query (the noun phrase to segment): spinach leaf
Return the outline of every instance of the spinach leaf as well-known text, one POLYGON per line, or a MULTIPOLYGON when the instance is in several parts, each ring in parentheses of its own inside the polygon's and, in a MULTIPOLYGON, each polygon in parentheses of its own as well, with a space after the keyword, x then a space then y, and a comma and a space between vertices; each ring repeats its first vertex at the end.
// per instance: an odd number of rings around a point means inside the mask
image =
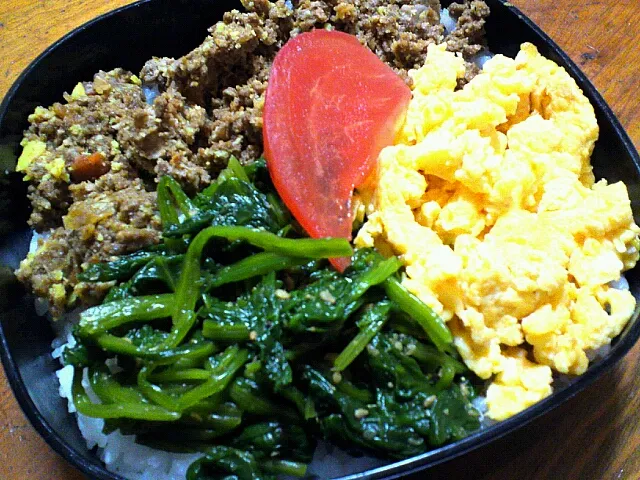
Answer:
POLYGON ((436 390, 434 386, 435 380, 423 373, 417 361, 403 351, 403 345, 400 341, 392 339, 390 335, 381 333, 374 337, 367 348, 368 364, 371 370, 374 383, 380 387, 385 387, 390 384, 394 386, 399 397, 410 398, 419 393, 430 395, 435 394, 436 390))
POLYGON ((115 260, 110 262, 91 264, 82 272, 78 276, 79 280, 87 282, 105 282, 114 280, 119 281, 127 280, 142 267, 155 258, 162 256, 167 256, 173 254, 170 250, 161 245, 154 248, 143 250, 126 255, 122 255, 115 260))
POLYGON ((311 274, 312 283, 292 292, 282 311, 287 316, 286 327, 294 331, 323 332, 333 329, 339 328, 348 317, 364 304, 364 295, 370 287, 380 284, 400 268, 400 262, 395 258, 385 259, 372 249, 358 249, 353 256, 351 266, 342 274, 329 267, 317 271, 311 274))
POLYGON ((261 471, 260 466, 252 454, 245 451, 225 446, 216 446, 208 449, 204 457, 191 464, 186 474, 186 480, 242 479, 245 480, 275 480, 275 475, 264 475, 261 471))
POLYGON ((299 461, 310 462, 315 448, 315 443, 300 425, 285 424, 280 422, 270 421, 249 426, 233 439, 232 446, 250 451, 257 458, 291 458, 299 461))
POLYGON ((372 380, 369 386, 373 391, 357 388, 339 376, 330 381, 328 375, 315 368, 305 366, 304 377, 308 382, 308 392, 318 409, 321 428, 326 437, 350 449, 356 446, 376 451, 384 455, 400 458, 418 454, 427 450, 429 446, 435 446, 463 438, 480 426, 478 413, 471 402, 475 395, 474 389, 468 381, 461 379, 444 389, 439 388, 437 375, 423 373, 420 364, 410 355, 416 347, 407 349, 408 339, 403 343, 396 334, 378 333, 366 349, 367 357, 365 364, 369 369, 369 376, 372 380))
POLYGON ((476 395, 473 387, 465 378, 456 383, 452 384, 448 389, 440 391, 430 409, 430 429, 427 436, 430 443, 435 446, 464 438, 480 427, 480 414, 471 402, 476 395))
POLYGON ((218 340, 222 338, 215 336, 215 325, 219 325, 224 332, 226 326, 235 325, 235 331, 239 331, 243 338, 248 330, 251 342, 249 346, 256 350, 268 379, 272 382, 276 391, 292 382, 292 370, 286 358, 284 348, 281 342, 283 334, 281 310, 282 300, 277 297, 277 290, 281 289, 282 283, 276 280, 274 271, 267 275, 248 293, 241 296, 234 302, 226 302, 213 298, 208 299, 208 306, 201 308, 200 315, 205 318, 203 327, 205 336, 218 340))
POLYGON ((351 450, 355 447, 367 448, 382 454, 397 457, 404 457, 418 454, 426 450, 425 441, 417 431, 414 424, 421 419, 419 418, 408 421, 398 415, 398 404, 391 399, 389 394, 379 392, 376 403, 370 404, 348 395, 337 388, 320 372, 308 367, 304 374, 309 383, 309 392, 316 402, 324 406, 326 415, 321 418, 321 428, 327 438, 351 450))
POLYGON ((164 227, 165 236, 173 237, 196 233, 203 228, 210 225, 235 226, 245 226, 265 230, 276 233, 286 225, 283 221, 282 214, 274 208, 266 195, 262 193, 252 184, 237 177, 232 177, 217 186, 217 188, 211 197, 200 194, 194 198, 195 210, 190 217, 180 224, 171 224, 164 227))
POLYGON ((81 368, 89 366, 91 362, 89 352, 87 347, 84 343, 78 342, 72 347, 68 347, 63 350, 61 357, 62 362, 65 366, 69 365, 73 365, 75 367, 81 368))

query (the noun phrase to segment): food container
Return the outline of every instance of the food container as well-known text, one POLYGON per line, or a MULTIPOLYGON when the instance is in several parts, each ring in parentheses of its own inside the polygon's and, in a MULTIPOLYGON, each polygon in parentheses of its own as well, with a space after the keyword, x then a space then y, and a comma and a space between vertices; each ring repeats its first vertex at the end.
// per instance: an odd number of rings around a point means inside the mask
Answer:
MULTIPOLYGON (((207 28, 220 19, 224 11, 239 7, 238 3, 213 0, 144 0, 104 15, 78 28, 51 46, 26 69, 10 90, 0 106, 0 157, 3 167, 15 161, 20 151, 19 143, 29 115, 37 105, 48 105, 60 100, 62 91, 70 91, 79 80, 91 78, 95 72, 120 66, 135 72, 152 56, 180 56, 197 46, 205 36, 207 28)), ((29 249, 31 233, 26 224, 28 208, 24 183, 19 174, 7 174, 1 178, 3 194, 0 198, 0 352, 9 381, 20 404, 30 421, 50 446, 86 475, 98 479, 122 479, 107 471, 94 453, 88 451, 64 400, 58 396, 58 382, 54 372, 61 367, 51 356, 51 343, 55 335, 46 318, 37 315, 33 299, 16 281, 12 273, 29 249)), ((597 178, 604 177, 613 182, 623 180, 628 186, 631 198, 640 198, 640 157, 610 108, 576 65, 540 29, 509 3, 498 0, 486 0, 492 11, 486 26, 489 47, 492 52, 515 56, 521 43, 527 41, 536 45, 542 54, 567 69, 594 106, 601 134, 591 160, 597 178)), ((640 323, 637 307, 633 317, 602 360, 591 365, 588 371, 528 410, 459 441, 418 456, 364 472, 353 470, 351 478, 389 478, 404 475, 453 459, 517 430, 571 398, 607 371, 630 350, 640 335, 640 323)), ((631 291, 640 299, 640 280, 636 269, 627 273, 631 291)), ((637 223, 640 218, 640 204, 631 201, 637 223)))

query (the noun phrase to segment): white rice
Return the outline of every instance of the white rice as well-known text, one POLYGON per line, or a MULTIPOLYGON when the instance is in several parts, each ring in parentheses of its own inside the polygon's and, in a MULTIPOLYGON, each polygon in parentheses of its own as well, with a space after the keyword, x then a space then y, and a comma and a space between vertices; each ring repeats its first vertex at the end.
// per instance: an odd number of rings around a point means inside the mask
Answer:
POLYGON ((484 49, 479 52, 471 59, 472 63, 475 63, 482 70, 486 62, 492 58, 493 58, 494 54, 493 54, 487 50, 484 50, 484 49))
POLYGON ((445 28, 445 34, 449 34, 455 29, 456 25, 456 20, 450 16, 448 9, 441 9, 440 21, 445 28))
POLYGON ((480 414, 479 420, 482 428, 489 427, 497 422, 486 415, 488 408, 486 397, 481 395, 479 395, 471 401, 472 405, 480 414))
POLYGON ((314 476, 321 478, 333 478, 366 471, 389 463, 390 461, 364 455, 365 456, 355 457, 341 449, 327 442, 320 441, 317 445, 312 461, 307 470, 307 475, 314 476))
MULTIPOLYGON (((202 454, 184 454, 165 452, 142 445, 136 443, 134 435, 123 435, 118 429, 107 435, 103 434, 104 419, 92 418, 76 412, 72 399, 72 385, 74 373, 74 368, 70 365, 62 368, 56 374, 60 383, 59 395, 68 400, 68 412, 75 413, 79 429, 86 442, 88 450, 97 447, 98 457, 104 462, 107 469, 124 477, 133 480, 165 480, 184 479, 189 465, 199 458, 202 454)), ((98 403, 99 399, 91 389, 87 376, 86 368, 83 373, 82 384, 92 402, 98 403)), ((65 344, 57 349, 62 349, 69 344, 65 344)))

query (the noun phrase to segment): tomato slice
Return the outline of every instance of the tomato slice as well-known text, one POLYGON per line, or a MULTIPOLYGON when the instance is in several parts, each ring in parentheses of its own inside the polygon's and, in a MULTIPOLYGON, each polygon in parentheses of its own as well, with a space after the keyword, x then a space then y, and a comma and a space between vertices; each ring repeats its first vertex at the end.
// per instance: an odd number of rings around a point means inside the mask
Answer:
MULTIPOLYGON (((337 237, 351 239, 352 222, 351 200, 354 188, 361 184, 372 170, 381 149, 392 143, 404 117, 412 92, 399 76, 353 36, 336 31, 314 30, 299 35, 287 42, 276 56, 271 69, 264 108, 263 127, 265 155, 270 175, 279 194, 296 219, 312 238, 337 237)), ((333 265, 341 271, 349 265, 349 259, 332 259, 333 265)))

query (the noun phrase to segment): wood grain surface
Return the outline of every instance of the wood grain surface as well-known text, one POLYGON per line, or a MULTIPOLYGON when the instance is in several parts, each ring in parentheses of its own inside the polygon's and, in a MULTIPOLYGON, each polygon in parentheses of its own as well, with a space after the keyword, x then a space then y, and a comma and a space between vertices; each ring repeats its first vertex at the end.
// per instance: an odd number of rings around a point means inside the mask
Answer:
MULTIPOLYGON (((464 457, 415 476, 421 478, 485 479, 489 480, 528 479, 640 479, 640 376, 636 373, 640 360, 639 343, 614 370, 560 408, 521 431, 464 457)), ((526 14, 545 30, 582 68, 612 107, 629 133, 636 147, 640 148, 640 14, 638 0, 600 1, 549 0, 511 0, 526 14)), ((0 99, 30 61, 55 40, 72 29, 97 15, 131 2, 127 0, 0 0, 0 99)), ((38 435, 21 412, 0 368, 0 479, 56 479, 77 480, 83 477, 54 452, 38 435)))

